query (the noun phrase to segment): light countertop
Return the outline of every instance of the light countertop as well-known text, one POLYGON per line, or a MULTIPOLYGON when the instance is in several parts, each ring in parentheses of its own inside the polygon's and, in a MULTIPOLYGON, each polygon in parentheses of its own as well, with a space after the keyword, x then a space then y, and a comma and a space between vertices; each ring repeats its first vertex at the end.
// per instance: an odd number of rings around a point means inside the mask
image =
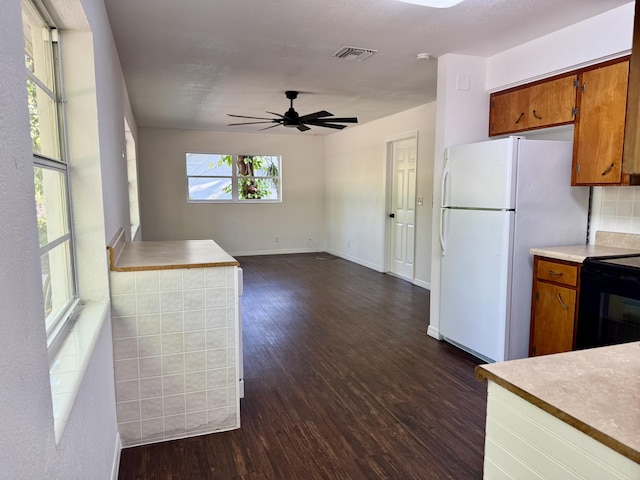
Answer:
POLYGON ((184 240, 182 241, 151 241, 129 242, 122 244, 121 249, 114 254, 113 250, 110 246, 110 268, 114 271, 135 271, 173 269, 230 266, 239 266, 239 262, 227 253, 212 240, 184 240))
POLYGON ((531 254, 555 259, 568 261, 572 262, 581 263, 588 257, 599 257, 617 255, 640 254, 640 249, 625 248, 601 245, 578 245, 576 246, 537 247, 529 249, 531 254))
POLYGON ((477 379, 492 381, 604 444, 635 462, 640 463, 640 341, 624 344, 536 357, 478 366, 475 373, 477 379))

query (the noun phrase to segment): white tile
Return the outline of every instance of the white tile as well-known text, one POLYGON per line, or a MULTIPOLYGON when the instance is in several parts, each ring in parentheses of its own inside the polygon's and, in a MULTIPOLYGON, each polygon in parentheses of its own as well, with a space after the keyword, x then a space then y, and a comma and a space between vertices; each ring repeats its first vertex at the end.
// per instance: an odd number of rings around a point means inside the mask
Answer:
POLYGON ((159 274, 160 291, 171 291, 182 290, 182 270, 177 269, 175 270, 161 270, 159 274))
POLYGON ((226 292, 226 305, 229 306, 237 304, 238 300, 238 297, 236 292, 234 288, 232 287, 227 287, 226 292))
POLYGON ((205 310, 196 310, 192 311, 184 311, 184 331, 201 330, 205 329, 206 314, 205 310))
POLYGON ((227 307, 226 288, 206 288, 206 309, 225 307, 227 307))
POLYGON ((138 294, 142 293, 159 292, 159 278, 158 271, 139 271, 135 273, 136 293, 138 294))
POLYGON ((162 417, 164 415, 163 402, 162 397, 153 398, 145 399, 141 401, 141 417, 143 420, 146 419, 162 417))
POLYGON ((138 349, 140 357, 151 356, 156 356, 161 355, 162 351, 162 339, 161 335, 153 335, 151 336, 142 336, 138 337, 138 349))
POLYGON ((136 400, 140 398, 140 389, 138 380, 128 380, 130 381, 116 382, 115 385, 115 393, 117 402, 122 402, 127 401, 136 400))
POLYGON ((202 391, 207 389, 207 371, 199 371, 185 374, 184 378, 185 390, 187 392, 193 392, 202 391))
POLYGON ((200 350, 204 350, 206 345, 206 334, 204 330, 200 331, 190 332, 184 334, 184 348, 186 352, 196 351, 200 350))
POLYGON ((171 355, 166 355, 162 357, 163 371, 163 375, 171 375, 173 374, 184 373, 184 367, 185 369, 184 360, 184 354, 175 354, 171 355))
POLYGON ((185 394, 180 395, 164 396, 164 415, 167 416, 185 413, 185 394))
POLYGON ((216 308, 214 309, 206 309, 206 328, 209 329, 223 327, 227 325, 227 308, 216 308))
POLYGON ((138 377, 138 359, 130 359, 128 360, 120 360, 114 362, 115 378, 116 381, 123 381, 137 379, 138 377))
POLYGON ((627 201, 620 201, 618 202, 617 211, 616 213, 618 217, 631 217, 633 214, 633 202, 634 201, 631 200, 627 201))
POLYGON ((193 372, 197 371, 206 370, 207 366, 207 357, 205 351, 200 351, 196 352, 185 353, 184 357, 185 361, 185 372, 193 372))
POLYGON ((227 379, 227 368, 222 368, 220 369, 211 369, 207 371, 207 389, 209 390, 226 387, 228 386, 227 379))
POLYGON ((630 217, 617 217, 616 224, 616 230, 620 232, 628 232, 631 230, 632 226, 632 218, 630 217))
POLYGON ((634 194, 634 190, 633 188, 623 187, 619 187, 618 196, 618 202, 631 201, 633 201, 634 194))
POLYGON ((235 366, 232 366, 227 368, 227 385, 231 386, 232 385, 237 382, 239 382, 239 374, 235 366))
POLYGON ((183 300, 184 310, 200 310, 205 308, 205 293, 204 289, 196 289, 194 290, 185 290, 183 293, 183 300))
POLYGON ((141 439, 141 421, 134 421, 136 422, 118 423, 118 431, 120 435, 123 445, 133 444, 139 442, 141 439))
POLYGON ((228 405, 234 405, 237 401, 237 389, 234 385, 233 387, 228 387, 227 390, 227 397, 228 405))
POLYGON ((227 426, 230 427, 240 427, 240 423, 238 417, 238 410, 237 406, 229 406, 227 410, 227 426))
POLYGON ((227 367, 227 354, 226 349, 218 349, 214 350, 207 350, 207 369, 213 369, 227 367))
POLYGON ((162 333, 174 333, 183 331, 183 312, 174 312, 172 313, 163 313, 161 317, 162 327, 162 333))
POLYGON ((137 313, 141 315, 159 313, 160 311, 160 299, 158 293, 142 293, 136 295, 137 299, 137 313))
POLYGON ((225 267, 226 282, 226 286, 235 285, 237 276, 237 267, 225 267))
POLYGON ((113 344, 113 348, 114 360, 121 360, 134 358, 138 358, 137 338, 128 338, 114 339, 113 344))
POLYGON ((112 295, 111 302, 112 316, 115 317, 133 316, 136 315, 136 296, 133 294, 129 295, 112 295))
POLYGON ((133 337, 137 336, 137 316, 131 316, 127 317, 112 317, 112 330, 113 338, 122 338, 133 337))
POLYGON ((185 374, 178 374, 176 375, 167 375, 163 376, 163 394, 164 396, 180 394, 185 392, 185 374))
POLYGON ((147 440, 162 438, 164 437, 164 418, 155 418, 153 419, 142 420, 142 439, 147 440))
POLYGON ((211 428, 219 428, 224 425, 228 424, 228 410, 226 406, 222 407, 214 408, 207 410, 208 418, 208 423, 211 428))
POLYGON ((134 274, 127 272, 115 272, 111 271, 109 276, 110 284, 110 294, 113 295, 135 294, 135 287, 134 274))
POLYGON ((227 285, 226 278, 226 273, 225 268, 216 267, 212 268, 207 268, 204 270, 205 276, 205 285, 207 288, 218 287, 223 287, 227 285))
POLYGON ((152 357, 144 357, 139 359, 140 378, 158 377, 162 375, 162 356, 154 356, 152 357))
POLYGON ((234 327, 227 327, 226 331, 227 333, 226 337, 227 345, 228 346, 235 346, 237 342, 236 341, 236 335, 237 329, 234 327))
POLYGON ((204 288, 204 269, 199 268, 195 269, 189 269, 183 270, 183 289, 186 290, 193 289, 204 288))
POLYGON ((140 400, 124 402, 118 402, 116 405, 118 422, 123 423, 141 419, 140 418, 140 400))
POLYGON ((140 379, 140 397, 143 399, 155 397, 161 397, 163 393, 163 386, 162 377, 156 377, 152 378, 140 379))
POLYGON ((141 315, 137 317, 138 321, 138 335, 142 336, 149 335, 153 335, 161 333, 161 323, 159 314, 153 314, 151 315, 141 315))
POLYGON ((204 430, 208 429, 207 422, 207 414, 206 410, 204 411, 198 411, 191 413, 186 413, 186 428, 188 432, 192 432, 204 430))
POLYGON ((227 388, 218 388, 220 389, 207 390, 207 408, 212 409, 212 408, 225 407, 227 406, 227 388))
POLYGON ((186 431, 186 418, 184 414, 164 417, 165 430, 165 434, 167 437, 182 434, 186 431))
POLYGON ((183 306, 182 291, 169 291, 165 292, 161 292, 160 297, 160 308, 162 313, 175 312, 180 312, 183 310, 183 306))
POLYGON ((206 343, 207 349, 214 349, 223 348, 227 346, 227 328, 218 328, 216 329, 211 329, 206 331, 206 343))
POLYGON ((184 335, 181 333, 173 333, 171 334, 166 334, 162 335, 162 353, 163 355, 180 353, 184 351, 184 335))
POLYGON ((236 365, 237 361, 237 351, 235 347, 236 346, 232 347, 228 347, 226 350, 227 354, 227 366, 232 366, 236 365))
POLYGON ((192 412, 199 411, 207 409, 207 396, 205 390, 200 392, 188 393, 186 395, 186 412, 192 412))

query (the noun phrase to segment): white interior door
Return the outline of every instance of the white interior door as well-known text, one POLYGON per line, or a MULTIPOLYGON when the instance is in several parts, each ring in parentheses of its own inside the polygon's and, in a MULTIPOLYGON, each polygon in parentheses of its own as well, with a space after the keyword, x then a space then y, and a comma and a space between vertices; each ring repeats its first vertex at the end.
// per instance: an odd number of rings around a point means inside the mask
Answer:
POLYGON ((413 280, 414 270, 416 185, 417 147, 416 138, 393 142, 391 150, 392 176, 391 206, 390 213, 391 226, 390 235, 390 272, 408 280, 413 280))

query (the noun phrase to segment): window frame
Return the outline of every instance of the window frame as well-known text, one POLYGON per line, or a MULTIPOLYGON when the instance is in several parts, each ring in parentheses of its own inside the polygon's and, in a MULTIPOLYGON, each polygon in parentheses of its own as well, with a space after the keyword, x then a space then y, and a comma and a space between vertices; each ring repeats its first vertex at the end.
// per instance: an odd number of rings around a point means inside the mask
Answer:
MULTIPOLYGON (((66 121, 64 106, 61 48, 59 35, 51 16, 40 0, 24 0, 24 3, 29 3, 44 25, 49 29, 51 45, 46 54, 50 56, 50 64, 52 79, 51 88, 29 69, 25 61, 26 81, 31 81, 45 93, 54 103, 57 147, 56 158, 34 151, 32 138, 32 160, 33 168, 54 171, 63 175, 64 182, 60 191, 64 196, 64 204, 62 208, 66 225, 66 233, 40 246, 39 251, 40 260, 61 245, 68 243, 69 258, 66 266, 70 291, 69 298, 52 319, 44 317, 49 357, 51 362, 67 337, 78 314, 80 301, 78 291, 78 277, 73 224, 71 182, 67 152, 66 121)), ((29 53, 25 45, 24 55, 26 60, 29 53)), ((43 302, 46 293, 43 285, 43 302)))
POLYGON ((249 204, 265 204, 282 203, 282 155, 274 154, 250 154, 199 152, 186 152, 185 157, 186 191, 187 203, 196 204, 249 204), (223 157, 228 156, 232 156, 231 175, 190 175, 188 165, 189 155, 207 155, 223 157), (229 179, 231 183, 231 198, 217 199, 194 199, 190 198, 189 186, 191 178, 201 179, 205 178, 218 179, 229 179), (278 175, 258 175, 246 176, 239 173, 237 165, 238 156, 253 157, 266 157, 277 158, 278 166, 278 175), (272 180, 276 187, 277 198, 240 198, 239 187, 241 179, 263 179, 272 180))

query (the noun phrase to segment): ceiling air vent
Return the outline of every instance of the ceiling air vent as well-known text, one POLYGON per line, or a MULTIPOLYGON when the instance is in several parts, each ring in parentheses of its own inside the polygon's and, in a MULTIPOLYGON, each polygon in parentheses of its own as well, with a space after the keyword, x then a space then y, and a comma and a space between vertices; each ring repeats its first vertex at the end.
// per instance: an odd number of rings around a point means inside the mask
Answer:
POLYGON ((349 60, 355 60, 362 61, 368 58, 377 52, 377 50, 357 47, 353 47, 345 46, 332 55, 337 58, 349 60))

